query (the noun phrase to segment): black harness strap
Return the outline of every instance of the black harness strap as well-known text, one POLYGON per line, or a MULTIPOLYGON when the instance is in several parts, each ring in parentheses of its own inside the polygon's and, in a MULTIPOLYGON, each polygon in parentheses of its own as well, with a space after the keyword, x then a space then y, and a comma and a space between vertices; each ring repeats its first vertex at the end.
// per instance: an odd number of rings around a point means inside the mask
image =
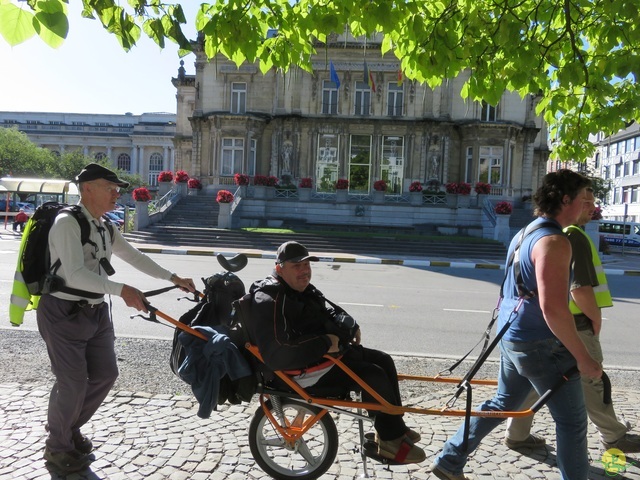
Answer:
MULTIPOLYGON (((564 235, 557 223, 549 221, 543 221, 529 228, 524 228, 519 232, 520 238, 509 258, 505 267, 505 274, 501 283, 499 300, 497 305, 492 314, 492 317, 480 340, 462 357, 458 360, 450 367, 439 372, 438 375, 449 375, 476 349, 479 344, 483 342, 483 346, 478 357, 469 371, 465 376, 461 384, 465 381, 472 379, 495 346, 511 325, 511 321, 507 322, 491 343, 491 332, 497 319, 500 306, 504 293, 504 285, 509 274, 510 268, 513 267, 518 293, 521 300, 534 297, 537 293, 526 288, 522 276, 520 266, 520 248, 524 239, 536 231, 545 227, 549 227, 557 229, 559 233, 564 235)), ((461 392, 460 389, 455 397, 459 396, 461 392)), ((521 303, 522 302, 518 302, 518 309, 521 303)))

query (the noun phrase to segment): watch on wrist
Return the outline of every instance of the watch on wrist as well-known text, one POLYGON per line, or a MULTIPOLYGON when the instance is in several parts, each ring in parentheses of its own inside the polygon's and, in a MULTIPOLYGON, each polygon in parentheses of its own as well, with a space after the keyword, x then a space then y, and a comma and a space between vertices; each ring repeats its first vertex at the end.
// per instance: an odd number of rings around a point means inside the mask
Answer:
POLYGON ((175 273, 172 273, 170 279, 171 282, 174 283, 175 283, 175 281, 178 277, 179 276, 175 273))

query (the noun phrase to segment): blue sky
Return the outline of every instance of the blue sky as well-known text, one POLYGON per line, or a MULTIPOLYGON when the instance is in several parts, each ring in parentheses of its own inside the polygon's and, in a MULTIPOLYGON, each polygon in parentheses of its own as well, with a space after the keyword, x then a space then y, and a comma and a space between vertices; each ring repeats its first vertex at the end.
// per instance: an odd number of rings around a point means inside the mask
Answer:
MULTIPOLYGON (((52 49, 36 36, 25 42, 12 48, 0 36, 0 111, 30 111, 121 114, 128 112, 135 114, 147 112, 176 112, 175 89, 171 83, 171 78, 176 77, 180 61, 175 44, 169 42, 163 51, 143 34, 136 47, 127 53, 120 46, 115 36, 108 34, 98 21, 81 18, 79 11, 80 2, 70 2, 70 29, 68 37, 60 48, 52 49)), ((183 57, 188 75, 194 73, 194 55, 183 57)))

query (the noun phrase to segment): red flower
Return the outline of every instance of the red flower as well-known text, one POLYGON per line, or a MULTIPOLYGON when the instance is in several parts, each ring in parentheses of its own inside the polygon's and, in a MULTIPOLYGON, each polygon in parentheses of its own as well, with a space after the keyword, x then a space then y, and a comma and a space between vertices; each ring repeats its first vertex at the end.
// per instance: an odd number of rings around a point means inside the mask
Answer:
POLYGON ((313 183, 312 182, 312 178, 308 177, 307 177, 300 179, 299 186, 301 188, 312 188, 313 183))
POLYGON ((344 190, 348 189, 349 183, 350 182, 346 179, 338 179, 336 182, 335 186, 336 190, 344 190))
POLYGON ((241 186, 245 186, 249 184, 249 176, 245 174, 240 173, 236 173, 234 176, 234 180, 236 185, 241 186))
POLYGON ((450 182, 445 185, 445 187, 446 193, 455 194, 459 193, 458 192, 458 184, 455 182, 450 182))
POLYGON ((387 184, 385 180, 382 179, 375 182, 374 183, 374 190, 383 192, 387 190, 387 184))
POLYGON ((471 191, 471 184, 463 182, 458 183, 454 182, 450 182, 445 185, 446 192, 452 194, 456 194, 469 195, 471 191))
POLYGON ((170 171, 161 171, 158 177, 158 181, 161 182, 169 182, 173 181, 173 173, 170 171))
POLYGON ((150 193, 148 189, 144 187, 139 187, 141 188, 134 189, 132 193, 133 198, 135 201, 146 202, 151 200, 151 196, 150 193))
POLYGON ((188 184, 188 188, 193 189, 200 189, 202 188, 202 184, 201 183, 198 179, 194 178, 190 178, 187 183, 188 184))
POLYGON ((471 191, 471 186, 469 183, 461 182, 462 183, 458 183, 458 193, 464 195, 469 195, 471 191))
POLYGON ((491 185, 488 183, 481 182, 477 182, 475 185, 474 189, 477 194, 489 194, 491 190, 491 185))
POLYGON ((420 192, 424 189, 419 181, 415 181, 413 182, 412 182, 409 188, 409 191, 412 192, 420 192))
POLYGON ((276 186, 278 183, 278 178, 274 176, 255 175, 254 178, 254 185, 271 186, 276 186))
POLYGON ((221 203, 229 203, 233 202, 234 198, 234 196, 230 191, 226 190, 219 190, 216 197, 216 202, 221 203))
POLYGON ((189 177, 189 176, 186 171, 182 170, 178 170, 176 173, 175 178, 175 182, 178 183, 183 183, 188 181, 189 177))
POLYGON ((267 186, 269 180, 267 176, 261 175, 255 175, 253 181, 255 186, 256 185, 267 186))
POLYGON ((496 203, 495 209, 495 213, 497 214, 504 215, 508 215, 512 213, 512 206, 510 202, 503 201, 496 203))

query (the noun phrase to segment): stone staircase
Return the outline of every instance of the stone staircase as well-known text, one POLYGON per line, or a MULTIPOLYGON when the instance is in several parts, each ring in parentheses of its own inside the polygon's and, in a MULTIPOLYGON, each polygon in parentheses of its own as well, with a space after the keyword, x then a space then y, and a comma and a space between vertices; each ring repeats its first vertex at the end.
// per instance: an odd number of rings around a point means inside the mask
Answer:
POLYGON ((304 225, 305 233, 287 234, 249 232, 241 230, 217 229, 218 204, 209 196, 186 196, 161 221, 141 231, 126 233, 125 237, 131 241, 144 244, 157 244, 169 247, 204 247, 216 250, 228 249, 239 251, 254 249, 275 252, 280 244, 288 240, 295 240, 304 244, 312 252, 336 254, 352 253, 350 254, 392 256, 462 259, 460 258, 483 259, 502 263, 506 256, 506 249, 501 243, 470 238, 468 242, 456 241, 443 235, 441 240, 424 235, 425 229, 392 229, 358 229, 350 228, 346 233, 344 226, 329 233, 326 225, 304 225), (356 230, 362 235, 348 236, 356 230), (412 234, 413 238, 402 238, 407 234, 412 234))

